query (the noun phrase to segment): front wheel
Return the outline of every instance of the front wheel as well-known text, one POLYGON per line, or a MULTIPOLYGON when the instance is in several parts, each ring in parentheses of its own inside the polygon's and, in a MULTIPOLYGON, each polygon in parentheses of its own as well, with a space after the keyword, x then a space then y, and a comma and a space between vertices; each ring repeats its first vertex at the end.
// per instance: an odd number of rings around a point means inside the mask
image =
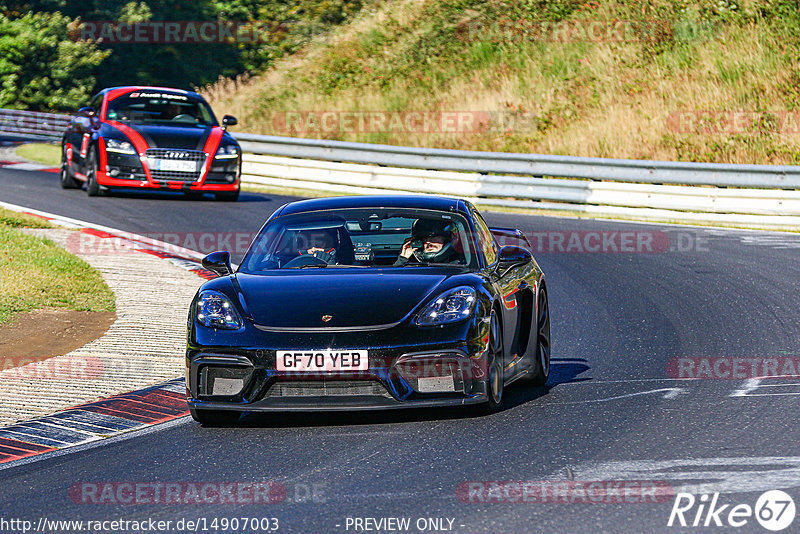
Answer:
POLYGON ((89 152, 87 158, 87 168, 86 172, 87 180, 87 192, 89 197, 102 196, 103 193, 97 180, 97 155, 96 150, 93 146, 89 152))
POLYGON ((60 170, 60 184, 63 189, 75 189, 80 187, 80 183, 73 177, 69 162, 67 155, 68 149, 67 143, 62 144, 62 154, 60 170))
POLYGON ((210 427, 227 426, 235 424, 238 420, 242 412, 234 411, 213 410, 190 408, 189 410, 192 418, 197 422, 201 423, 201 425, 210 427))
POLYGON ((546 289, 543 285, 539 293, 537 307, 537 340, 535 360, 529 380, 530 383, 535 386, 542 386, 546 383, 550 373, 551 360, 550 319, 548 299, 546 289))
POLYGON ((493 413, 498 411, 502 408, 504 388, 503 345, 502 329, 500 324, 500 320, 495 310, 492 310, 490 317, 489 339, 488 346, 489 350, 487 355, 488 363, 488 368, 487 391, 488 402, 481 404, 478 411, 484 415, 493 413))

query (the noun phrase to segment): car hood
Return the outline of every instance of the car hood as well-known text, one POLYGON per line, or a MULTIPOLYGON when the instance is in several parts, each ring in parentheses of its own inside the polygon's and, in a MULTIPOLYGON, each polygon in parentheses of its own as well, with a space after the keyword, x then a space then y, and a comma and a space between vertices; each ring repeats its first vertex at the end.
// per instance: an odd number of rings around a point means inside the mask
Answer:
POLYGON ((145 140, 150 148, 171 148, 191 150, 202 150, 212 131, 212 127, 184 126, 180 127, 176 127, 161 125, 130 124, 129 126, 139 132, 145 140))
POLYGON ((447 276, 443 274, 405 273, 365 273, 355 269, 339 270, 330 269, 311 273, 305 270, 289 271, 253 275, 238 273, 235 276, 241 288, 246 305, 256 325, 274 328, 325 328, 372 327, 399 322, 415 308, 427 295, 435 290, 447 276), (332 316, 328 321, 323 321, 323 316, 332 316))

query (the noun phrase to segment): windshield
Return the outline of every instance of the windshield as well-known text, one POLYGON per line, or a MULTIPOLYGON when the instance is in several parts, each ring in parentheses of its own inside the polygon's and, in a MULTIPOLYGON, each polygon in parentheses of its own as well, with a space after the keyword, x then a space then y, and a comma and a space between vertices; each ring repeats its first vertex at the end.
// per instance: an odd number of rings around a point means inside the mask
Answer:
POLYGON ((368 208, 318 211, 276 218, 260 232, 241 264, 240 272, 253 273, 276 269, 309 268, 353 268, 362 267, 400 268, 434 265, 461 268, 475 268, 478 264, 469 226, 463 217, 454 213, 427 210, 368 208))
POLYGON ((143 124, 155 124, 184 127, 200 126, 205 127, 218 125, 213 113, 207 103, 201 99, 180 94, 159 92, 145 92, 139 91, 118 97, 109 102, 106 115, 106 119, 143 124))

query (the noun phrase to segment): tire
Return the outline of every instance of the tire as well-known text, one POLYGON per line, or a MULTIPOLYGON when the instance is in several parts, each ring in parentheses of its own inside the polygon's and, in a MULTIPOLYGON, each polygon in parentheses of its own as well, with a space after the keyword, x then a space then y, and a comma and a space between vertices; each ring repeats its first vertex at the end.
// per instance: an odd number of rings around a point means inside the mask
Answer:
POLYGON ((82 185, 74 177, 68 163, 67 154, 67 143, 62 143, 62 154, 60 170, 60 184, 63 189, 77 189, 82 185))
POLYGON ((241 412, 235 411, 211 410, 190 408, 189 410, 192 418, 197 422, 204 426, 213 427, 230 426, 236 423, 240 417, 241 412))
POLYGON ((100 196, 104 195, 97 180, 97 155, 95 147, 91 147, 87 156, 87 167, 86 171, 87 181, 87 192, 90 197, 100 196))
POLYGON ((499 317, 493 308, 490 317, 489 340, 489 359, 487 385, 487 394, 488 402, 481 404, 478 410, 479 413, 486 415, 500 411, 502 409, 504 388, 503 365, 503 335, 499 317))
POLYGON ((542 286, 539 293, 536 311, 536 320, 537 332, 535 362, 528 380, 529 383, 534 386, 545 386, 550 373, 551 354, 550 331, 550 321, 549 306, 546 287, 542 286))
POLYGON ((215 193, 215 198, 217 201, 234 202, 238 201, 240 191, 238 188, 236 191, 230 192, 223 192, 215 193))

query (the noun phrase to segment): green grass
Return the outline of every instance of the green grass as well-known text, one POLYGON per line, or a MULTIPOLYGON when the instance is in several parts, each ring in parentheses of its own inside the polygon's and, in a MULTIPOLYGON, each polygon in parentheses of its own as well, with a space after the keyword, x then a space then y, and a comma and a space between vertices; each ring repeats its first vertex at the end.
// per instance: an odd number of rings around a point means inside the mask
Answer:
POLYGON ((24 227, 40 228, 50 226, 46 221, 0 208, 0 324, 9 320, 14 314, 46 308, 64 308, 79 311, 115 312, 115 297, 98 272, 82 260, 61 248, 49 240, 25 234, 17 229, 24 227))
POLYGON ((60 165, 61 158, 60 147, 56 145, 44 143, 28 143, 22 145, 16 149, 15 153, 20 157, 45 165, 56 167, 60 165))
POLYGON ((0 208, 0 225, 16 228, 53 228, 54 226, 45 219, 38 217, 0 208))

